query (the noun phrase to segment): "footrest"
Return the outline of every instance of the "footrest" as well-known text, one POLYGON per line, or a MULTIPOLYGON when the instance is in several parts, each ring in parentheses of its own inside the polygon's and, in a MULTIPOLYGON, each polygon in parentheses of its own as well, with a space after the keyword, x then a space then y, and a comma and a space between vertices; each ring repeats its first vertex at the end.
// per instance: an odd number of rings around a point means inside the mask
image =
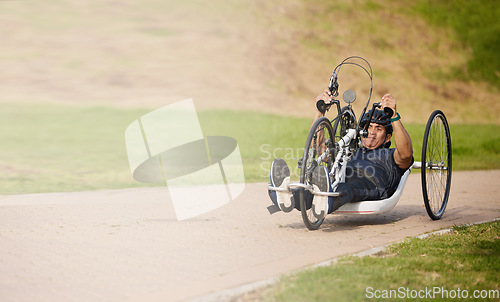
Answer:
POLYGON ((311 185, 307 185, 299 182, 292 182, 294 183, 290 183, 287 185, 287 189, 290 190, 292 188, 302 188, 307 190, 311 192, 312 193, 314 192, 313 187, 311 185))
POLYGON ((286 192, 291 193, 288 188, 289 187, 285 188, 275 187, 269 185, 268 188, 268 190, 282 192, 286 192))
POLYGON ((316 191, 311 192, 316 195, 324 196, 328 196, 337 197, 341 195, 341 193, 339 192, 326 192, 316 191))
POLYGON ((311 185, 307 185, 299 182, 292 182, 294 183, 290 183, 284 188, 268 186, 268 190, 282 192, 287 192, 291 194, 291 189, 294 188, 302 188, 306 190, 307 190, 313 194, 323 196, 333 196, 335 197, 340 196, 340 192, 327 192, 315 191, 311 185))

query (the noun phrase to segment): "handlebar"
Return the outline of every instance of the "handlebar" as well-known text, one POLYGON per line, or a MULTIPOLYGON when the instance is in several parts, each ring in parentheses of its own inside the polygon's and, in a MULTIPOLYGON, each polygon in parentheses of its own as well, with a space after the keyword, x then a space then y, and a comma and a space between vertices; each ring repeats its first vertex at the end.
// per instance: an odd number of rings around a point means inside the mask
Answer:
MULTIPOLYGON (((384 107, 383 110, 385 113, 387 118, 391 118, 393 116, 394 112, 390 107, 384 107)), ((381 104, 379 103, 374 103, 374 108, 379 108, 379 109, 381 108, 381 104)), ((370 119, 371 121, 371 118, 370 119)))
POLYGON ((333 105, 332 104, 332 102, 327 103, 323 100, 319 100, 316 102, 316 106, 318 110, 319 111, 323 114, 328 110, 329 106, 333 105))
POLYGON ((323 114, 328 110, 330 106, 336 104, 337 106, 337 110, 340 111, 340 101, 334 99, 327 103, 323 100, 319 100, 316 102, 316 106, 318 110, 319 111, 323 114))
MULTIPOLYGON (((344 65, 354 65, 360 68, 365 71, 368 76, 370 80, 370 86, 369 95, 359 121, 361 121, 370 103, 371 98, 373 89, 373 74, 371 66, 368 61, 361 57, 357 56, 348 57, 335 67, 330 78, 330 82, 328 88, 330 92, 332 97, 338 96, 339 86, 338 81, 338 77, 340 72, 340 68, 344 65), (354 60, 362 60, 361 64, 360 64, 354 60), (360 65, 364 62, 367 65, 365 66, 360 65)), ((317 100, 316 105, 317 109, 323 114, 329 109, 331 105, 336 104, 337 106, 338 112, 340 115, 340 101, 331 98, 330 102, 325 102, 325 100, 317 100)), ((383 109, 387 117, 390 118, 395 114, 391 108, 385 107, 383 109)), ((380 103, 374 103, 372 109, 381 108, 380 103)), ((367 133, 368 125, 370 124, 367 124, 362 131, 367 133)), ((374 110, 372 110, 371 113, 370 120, 372 119, 374 110)), ((350 102, 348 102, 350 107, 350 102)))

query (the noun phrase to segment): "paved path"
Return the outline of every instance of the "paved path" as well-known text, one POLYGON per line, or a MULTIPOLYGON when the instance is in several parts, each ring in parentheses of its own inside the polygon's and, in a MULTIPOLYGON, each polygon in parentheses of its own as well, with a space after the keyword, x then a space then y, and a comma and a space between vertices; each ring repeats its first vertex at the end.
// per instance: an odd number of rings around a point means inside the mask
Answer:
POLYGON ((156 188, 72 193, 0 196, 0 301, 182 301, 275 276, 343 255, 357 252, 435 230, 463 224, 488 220, 500 217, 499 187, 500 171, 454 172, 451 198, 443 220, 432 221, 428 218, 422 203, 419 174, 410 175, 401 200, 393 210, 384 214, 368 216, 329 216, 318 231, 308 231, 303 225, 299 212, 268 214, 266 207, 269 203, 265 183, 248 184, 243 194, 231 203, 208 214, 187 221, 177 222, 168 201, 167 188, 156 188))

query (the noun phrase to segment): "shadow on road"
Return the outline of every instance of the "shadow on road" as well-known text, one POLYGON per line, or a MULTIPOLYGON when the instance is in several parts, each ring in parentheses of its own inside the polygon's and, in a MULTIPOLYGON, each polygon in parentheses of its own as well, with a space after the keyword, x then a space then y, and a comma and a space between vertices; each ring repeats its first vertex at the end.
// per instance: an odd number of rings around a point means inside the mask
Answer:
MULTIPOLYGON (((427 216, 425 210, 422 206, 410 205, 401 205, 385 213, 370 215, 331 215, 327 216, 324 222, 319 229, 320 231, 327 232, 348 231, 369 226, 393 224, 412 216, 427 216)), ((296 229, 305 229, 306 227, 302 221, 285 225, 285 227, 296 229)))

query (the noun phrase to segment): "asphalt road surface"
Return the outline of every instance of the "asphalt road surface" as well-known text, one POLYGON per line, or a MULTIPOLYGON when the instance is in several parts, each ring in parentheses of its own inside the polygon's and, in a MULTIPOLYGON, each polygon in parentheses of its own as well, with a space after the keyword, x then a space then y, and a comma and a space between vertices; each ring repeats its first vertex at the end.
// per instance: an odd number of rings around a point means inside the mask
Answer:
POLYGON ((7 196, 0 196, 0 301, 181 301, 204 297, 221 291, 271 278, 344 255, 355 253, 410 237, 453 226, 500 218, 499 187, 500 171, 480 171, 475 172, 455 172, 452 181, 452 193, 444 217, 437 222, 429 219, 423 206, 419 173, 410 175, 401 199, 394 209, 386 213, 366 216, 354 215, 346 216, 330 215, 318 231, 310 231, 304 226, 299 212, 268 214, 266 207, 270 204, 265 183, 247 184, 243 193, 234 201, 207 214, 185 221, 176 221, 166 188, 157 188, 7 196))

